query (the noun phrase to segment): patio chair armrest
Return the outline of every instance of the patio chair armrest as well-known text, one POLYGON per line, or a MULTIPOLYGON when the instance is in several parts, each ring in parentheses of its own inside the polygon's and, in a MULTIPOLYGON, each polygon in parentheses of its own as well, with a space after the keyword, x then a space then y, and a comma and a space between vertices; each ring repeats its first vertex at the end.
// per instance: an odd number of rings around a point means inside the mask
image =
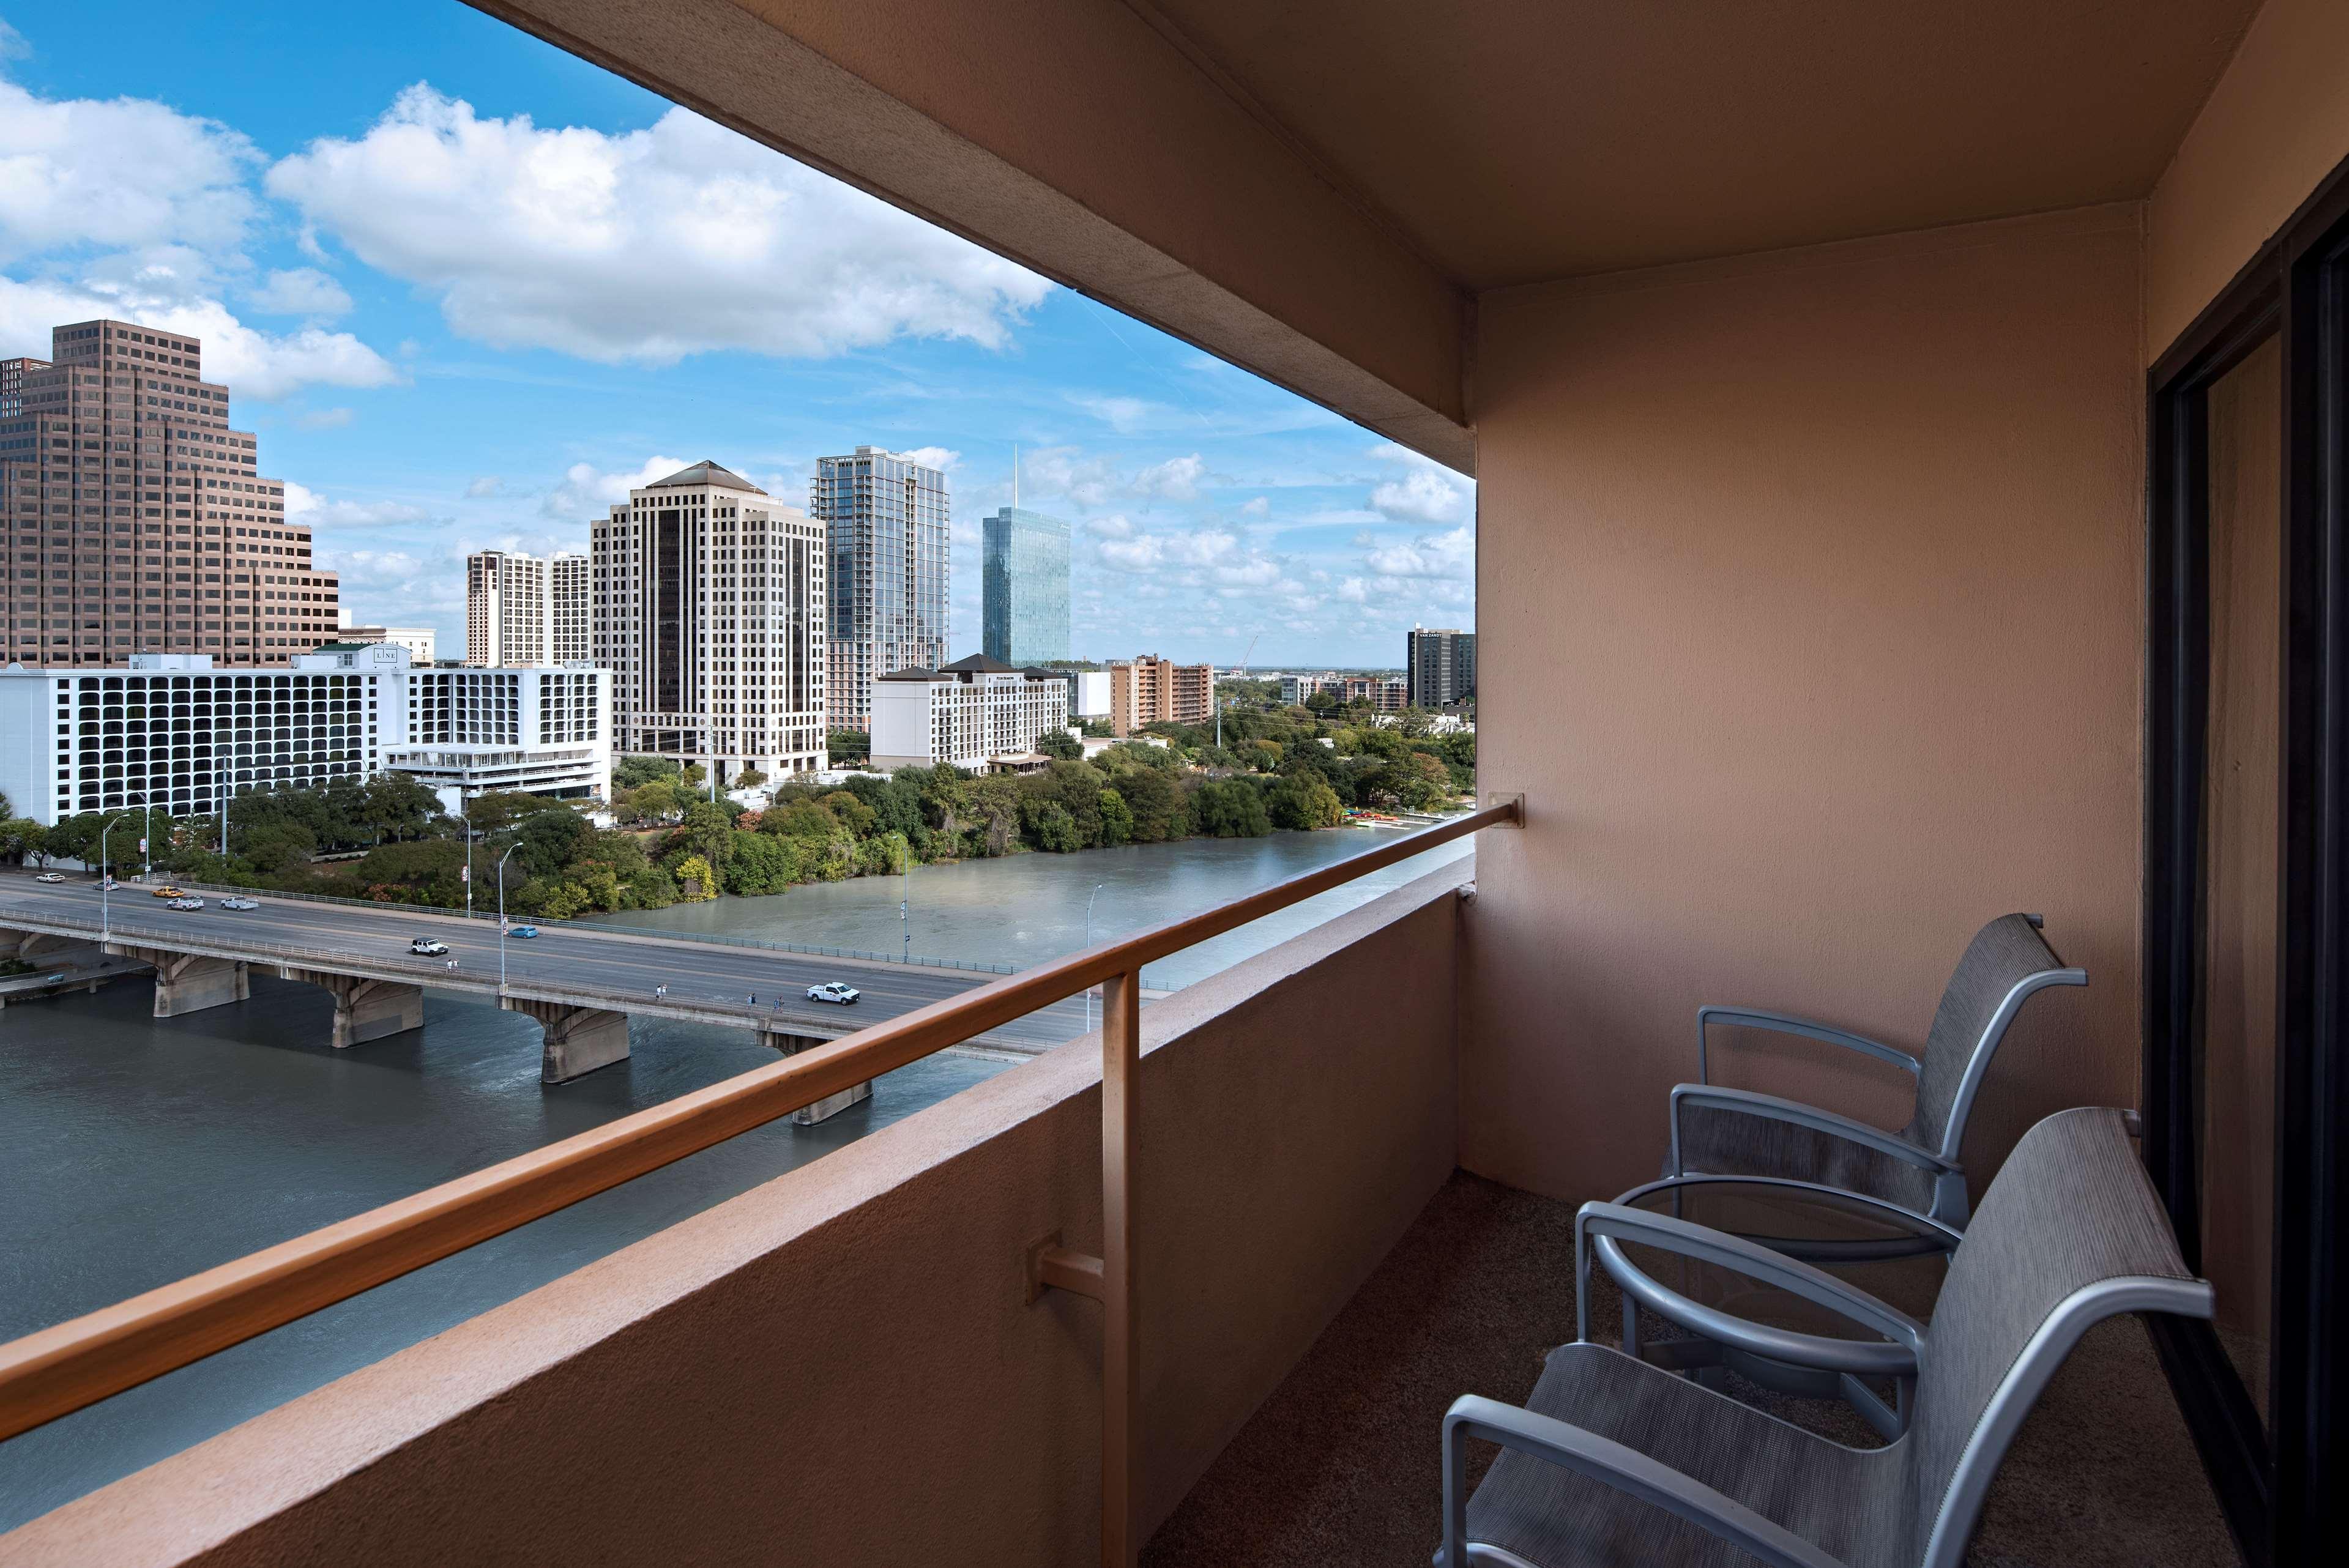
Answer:
POLYGON ((1589 1259, 1594 1249, 1605 1255, 1619 1286, 1638 1304, 1713 1342, 1774 1360, 1865 1377, 1915 1377, 1923 1327, 1917 1320, 1830 1274, 1757 1243, 1695 1223, 1622 1204, 1593 1202, 1583 1205, 1577 1216, 1578 1337, 1588 1341, 1589 1259), (1785 1329, 1731 1316, 1663 1286, 1630 1264, 1616 1243, 1626 1240, 1723 1267, 1789 1292, 1883 1337, 1882 1341, 1843 1339, 1785 1329))
POLYGON ((1674 1087, 1671 1095, 1671 1176, 1686 1175, 1682 1151, 1682 1111, 1684 1105, 1743 1114, 1808 1128, 1865 1147, 1927 1171, 1937 1177, 1961 1173, 1962 1167, 1896 1134, 1858 1120, 1785 1098, 1715 1086, 1684 1083, 1674 1087))
POLYGON ((1710 1005, 1699 1007, 1699 1083, 1709 1083, 1708 1039, 1710 1026, 1717 1023, 1758 1028, 1803 1037, 1860 1052, 1901 1068, 1914 1078, 1921 1071, 1919 1058, 1909 1052, 1835 1026, 1787 1014, 1738 1006, 1710 1005))
POLYGON ((1437 1568, 1469 1568, 1466 1532, 1466 1443, 1470 1439, 1496 1443, 1598 1481, 1672 1514, 1737 1546, 1773 1568, 1845 1568, 1839 1560, 1736 1500, 1634 1449, 1571 1424, 1472 1394, 1458 1398, 1446 1413, 1443 1428, 1444 1534, 1437 1568))

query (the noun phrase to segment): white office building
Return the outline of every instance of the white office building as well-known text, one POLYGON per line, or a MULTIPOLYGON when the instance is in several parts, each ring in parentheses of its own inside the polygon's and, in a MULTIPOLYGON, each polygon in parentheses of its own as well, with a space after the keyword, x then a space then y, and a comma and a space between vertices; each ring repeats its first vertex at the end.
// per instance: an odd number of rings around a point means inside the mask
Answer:
POLYGON ((516 790, 564 799, 605 799, 608 794, 612 740, 610 675, 607 671, 582 664, 523 668, 411 669, 398 677, 402 740, 385 750, 384 767, 415 775, 429 786, 470 799, 485 791, 516 790))
POLYGON ((78 812, 156 807, 180 816, 216 811, 222 796, 279 787, 317 788, 338 777, 367 778, 388 769, 417 773, 437 788, 518 789, 569 798, 601 798, 608 793, 611 726, 609 676, 590 667, 455 670, 411 667, 408 650, 394 645, 340 645, 295 656, 291 669, 215 668, 208 655, 132 655, 129 668, 11 666, 0 672, 0 785, 19 814, 47 824, 78 812))
POLYGON ((478 666, 513 666, 584 662, 591 657, 590 572, 586 555, 564 552, 549 559, 515 552, 483 551, 467 557, 467 664, 478 666))
POLYGON ((401 627, 377 625, 354 625, 346 624, 336 633, 336 640, 346 643, 390 645, 407 649, 411 664, 428 665, 433 664, 437 656, 437 634, 435 629, 428 627, 401 627))
POLYGON ((813 772, 825 767, 825 543, 823 525, 714 462, 704 461, 639 490, 592 529, 593 659, 612 673, 616 744, 620 750, 710 765, 730 780, 749 768, 771 777, 813 772))
POLYGON ((935 669, 914 667, 882 676, 873 686, 871 761, 877 769, 951 764, 970 772, 1021 764, 1033 759, 1039 738, 1049 730, 1067 728, 1069 684, 1062 671, 1011 666, 980 655, 935 669))

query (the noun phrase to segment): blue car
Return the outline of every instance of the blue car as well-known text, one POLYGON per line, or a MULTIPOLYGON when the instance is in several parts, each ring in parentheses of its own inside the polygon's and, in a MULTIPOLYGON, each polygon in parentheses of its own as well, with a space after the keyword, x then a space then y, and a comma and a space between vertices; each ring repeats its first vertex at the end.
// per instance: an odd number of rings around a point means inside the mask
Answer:
POLYGON ((508 934, 512 937, 523 939, 533 939, 541 935, 538 928, 531 924, 522 924, 512 927, 508 934))

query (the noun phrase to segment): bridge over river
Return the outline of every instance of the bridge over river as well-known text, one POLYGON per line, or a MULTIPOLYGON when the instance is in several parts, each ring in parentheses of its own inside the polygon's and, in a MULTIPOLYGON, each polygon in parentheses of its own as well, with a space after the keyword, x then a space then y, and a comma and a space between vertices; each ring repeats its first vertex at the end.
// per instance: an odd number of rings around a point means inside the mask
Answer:
MULTIPOLYGON (((627 1056, 630 1016, 661 1016, 750 1030, 776 1049, 791 1053, 988 983, 994 975, 864 957, 817 956, 753 944, 624 932, 593 925, 546 925, 536 939, 506 938, 502 984, 496 922, 362 905, 288 900, 256 892, 257 910, 228 911, 209 892, 202 911, 171 911, 142 884, 119 883, 104 903, 96 882, 42 884, 27 874, 0 874, 0 951, 34 962, 57 947, 93 944, 154 968, 156 1017, 173 1016, 247 998, 251 966, 326 988, 335 998, 333 1046, 351 1047, 423 1026, 422 989, 474 995, 537 1019, 543 1028, 543 1079, 564 1083, 627 1056), (808 1002, 807 987, 836 979, 858 988, 863 999, 848 1007, 808 1002), (410 955, 409 943, 423 935, 448 944, 448 959, 410 955)), ((969 1043, 1032 1055, 1085 1031, 1084 1003, 1075 999, 1040 1010, 969 1043)), ((800 1120, 820 1119, 870 1093, 864 1085, 799 1114, 800 1120)))

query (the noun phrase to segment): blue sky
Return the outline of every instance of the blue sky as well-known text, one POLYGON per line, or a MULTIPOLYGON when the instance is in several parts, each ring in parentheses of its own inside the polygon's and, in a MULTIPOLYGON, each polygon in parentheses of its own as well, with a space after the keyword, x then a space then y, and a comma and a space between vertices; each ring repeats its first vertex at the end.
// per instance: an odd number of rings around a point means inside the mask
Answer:
POLYGON ((948 467, 956 521, 953 653, 975 651, 978 630, 978 519, 1010 499, 1013 447, 1022 450, 1022 502, 1075 523, 1074 651, 1236 662, 1257 635, 1256 665, 1398 665, 1410 624, 1473 626, 1473 487, 1324 410, 746 140, 450 0, 219 6, 101 0, 29 7, 0 4, 0 356, 47 353, 49 325, 107 314, 201 335, 208 376, 230 382, 234 422, 258 432, 262 471, 286 480, 357 619, 437 626, 445 648, 462 648, 462 555, 478 548, 585 549, 587 519, 665 467, 712 457, 800 506, 814 457, 866 443, 933 453, 948 467))

